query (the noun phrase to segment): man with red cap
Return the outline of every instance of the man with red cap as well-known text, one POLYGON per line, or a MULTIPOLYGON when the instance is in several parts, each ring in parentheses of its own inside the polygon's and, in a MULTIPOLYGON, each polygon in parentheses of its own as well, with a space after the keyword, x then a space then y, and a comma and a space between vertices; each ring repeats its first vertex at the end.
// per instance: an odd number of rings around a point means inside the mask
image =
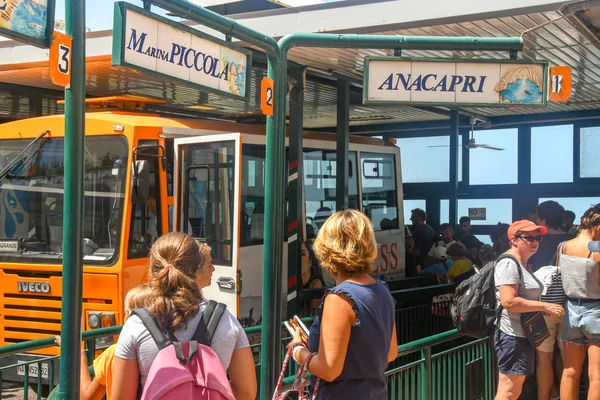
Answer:
POLYGON ((539 301, 544 286, 527 267, 529 258, 537 251, 542 237, 547 233, 547 229, 528 220, 521 220, 513 223, 508 230, 508 236, 511 247, 506 253, 515 258, 504 258, 496 264, 494 272, 497 301, 503 307, 494 334, 494 346, 498 359, 499 381, 496 399, 515 399, 521 394, 524 381, 527 375, 534 375, 535 349, 529 342, 521 323, 521 313, 540 311, 555 316, 564 316, 563 306, 539 301))

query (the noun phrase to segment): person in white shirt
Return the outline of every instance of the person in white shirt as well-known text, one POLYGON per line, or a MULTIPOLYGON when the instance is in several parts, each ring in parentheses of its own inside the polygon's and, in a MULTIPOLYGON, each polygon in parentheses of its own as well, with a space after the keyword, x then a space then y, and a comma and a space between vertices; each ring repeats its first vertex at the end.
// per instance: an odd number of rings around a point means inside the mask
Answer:
POLYGON ((450 244, 454 243, 454 230, 452 226, 448 223, 443 223, 440 227, 441 240, 436 241, 431 247, 429 251, 427 256, 426 265, 429 266, 436 263, 437 259, 435 253, 435 249, 438 247, 444 247, 447 249, 450 244))

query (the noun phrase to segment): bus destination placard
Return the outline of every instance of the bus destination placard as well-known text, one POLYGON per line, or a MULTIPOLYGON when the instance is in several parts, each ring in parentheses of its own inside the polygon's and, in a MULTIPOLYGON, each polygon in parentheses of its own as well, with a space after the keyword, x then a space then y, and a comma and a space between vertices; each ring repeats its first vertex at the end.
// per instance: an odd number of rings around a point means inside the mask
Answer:
POLYGON ((548 64, 544 61, 495 60, 407 59, 388 57, 368 57, 365 59, 364 88, 363 100, 365 104, 374 103, 438 104, 453 104, 478 106, 545 105, 547 100, 548 64))
POLYGON ((205 34, 187 26, 123 2, 117 2, 115 8, 112 60, 113 65, 125 66, 148 74, 176 81, 181 84, 232 97, 248 100, 250 88, 251 54, 248 50, 205 34))
POLYGON ((0 253, 10 253, 19 252, 21 249, 20 241, 17 239, 0 239, 0 253))

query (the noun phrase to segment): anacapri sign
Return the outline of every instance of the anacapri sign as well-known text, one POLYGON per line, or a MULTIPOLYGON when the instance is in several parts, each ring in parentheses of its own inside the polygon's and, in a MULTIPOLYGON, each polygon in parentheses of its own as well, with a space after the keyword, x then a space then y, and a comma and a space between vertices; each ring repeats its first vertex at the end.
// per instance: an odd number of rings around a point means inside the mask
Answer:
POLYGON ((467 105, 505 106, 514 105, 545 105, 547 97, 548 66, 546 62, 523 62, 515 60, 448 60, 444 59, 428 60, 409 60, 385 57, 367 57, 365 61, 364 88, 364 103, 405 103, 436 104, 443 103, 467 105))

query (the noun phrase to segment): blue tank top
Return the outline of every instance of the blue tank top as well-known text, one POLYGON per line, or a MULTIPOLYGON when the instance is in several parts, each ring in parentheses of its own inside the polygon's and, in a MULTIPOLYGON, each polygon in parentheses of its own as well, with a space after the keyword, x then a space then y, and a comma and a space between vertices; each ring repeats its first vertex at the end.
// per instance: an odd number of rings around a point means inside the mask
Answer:
MULTIPOLYGON (((318 399, 323 400, 346 399, 377 400, 387 398, 387 388, 384 373, 388 365, 388 355, 394 324, 395 301, 385 283, 378 280, 375 284, 363 285, 346 281, 327 291, 325 296, 330 293, 342 293, 353 302, 353 309, 357 315, 356 323, 352 328, 346 357, 342 373, 332 382, 321 381, 318 399)), ((311 352, 317 352, 320 340, 320 321, 322 314, 323 302, 317 312, 316 318, 310 330, 308 347, 311 352)))

